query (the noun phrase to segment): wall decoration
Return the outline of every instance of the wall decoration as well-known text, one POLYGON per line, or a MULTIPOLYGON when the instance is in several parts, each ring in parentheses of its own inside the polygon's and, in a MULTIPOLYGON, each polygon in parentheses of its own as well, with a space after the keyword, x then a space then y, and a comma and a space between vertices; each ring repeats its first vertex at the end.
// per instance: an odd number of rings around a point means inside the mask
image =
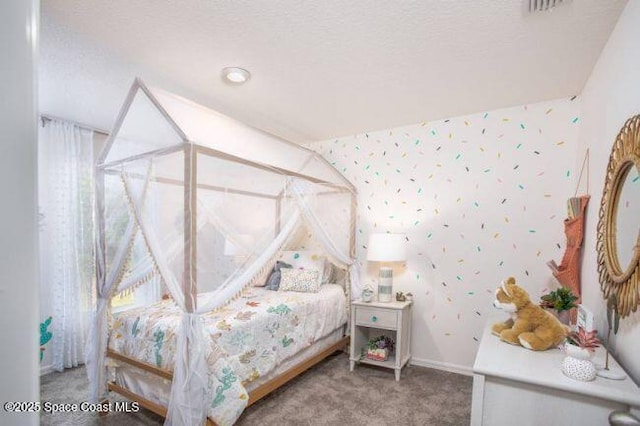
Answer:
POLYGON ((50 341, 53 336, 51 332, 47 330, 50 325, 52 321, 52 317, 48 317, 44 322, 40 323, 40 354, 39 359, 41 363, 43 359, 45 351, 45 345, 50 341))
MULTIPOLYGON (((567 288, 577 295, 578 303, 581 303, 581 295, 582 291, 580 278, 582 258, 582 243, 584 238, 586 210, 590 197, 588 194, 579 196, 577 194, 583 174, 586 165, 586 178, 587 194, 589 191, 589 150, 587 149, 577 182, 575 191, 573 196, 567 200, 567 217, 564 221, 564 230, 566 238, 566 246, 559 266, 554 259, 546 263, 551 270, 553 275, 564 288, 567 288)), ((577 319, 577 313, 576 309, 572 309, 569 314, 571 324, 575 324, 577 319)))
POLYGON ((455 368, 469 369, 473 363, 478 342, 488 315, 493 314, 492 302, 496 283, 511 274, 535 298, 559 286, 545 265, 545 260, 562 256, 565 243, 561 219, 565 216, 564 201, 574 192, 577 136, 579 123, 579 98, 573 98, 528 105, 361 134, 310 144, 355 185, 359 191, 358 210, 357 255, 362 265, 362 283, 377 289, 377 265, 366 262, 368 236, 373 233, 406 233, 408 253, 405 267, 394 270, 394 291, 411 292, 414 298, 413 321, 414 340, 412 354, 413 362, 455 368))
POLYGON ((618 134, 612 148, 606 172, 597 230, 598 269, 601 287, 605 300, 616 294, 620 318, 625 318, 632 312, 636 312, 640 299, 640 210, 638 203, 640 196, 640 187, 637 183, 640 179, 640 114, 628 119, 618 134), (620 230, 630 230, 630 232, 617 232, 620 230))

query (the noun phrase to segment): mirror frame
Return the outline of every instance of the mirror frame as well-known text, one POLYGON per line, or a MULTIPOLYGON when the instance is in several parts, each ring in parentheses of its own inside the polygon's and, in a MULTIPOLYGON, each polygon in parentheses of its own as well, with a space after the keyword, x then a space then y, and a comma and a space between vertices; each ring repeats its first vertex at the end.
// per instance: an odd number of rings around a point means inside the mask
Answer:
POLYGON ((613 294, 617 295, 619 315, 622 319, 637 310, 640 300, 639 286, 640 282, 640 229, 633 250, 632 260, 624 269, 620 265, 617 248, 617 215, 620 196, 626 178, 630 170, 635 166, 640 174, 640 114, 628 119, 618 134, 613 145, 606 171, 605 181, 599 214, 596 249, 600 284, 605 300, 613 294))

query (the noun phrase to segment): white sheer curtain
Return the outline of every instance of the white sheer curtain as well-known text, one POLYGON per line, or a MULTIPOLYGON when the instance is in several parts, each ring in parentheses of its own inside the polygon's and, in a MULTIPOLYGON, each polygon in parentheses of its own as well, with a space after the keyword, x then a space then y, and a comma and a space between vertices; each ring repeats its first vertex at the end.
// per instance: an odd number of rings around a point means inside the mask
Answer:
POLYGON ((59 372, 65 368, 75 367, 84 362, 84 342, 87 336, 91 310, 91 294, 94 278, 93 225, 93 132, 63 121, 48 120, 43 122, 39 132, 38 167, 40 222, 40 236, 41 294, 40 301, 42 322, 51 316, 51 322, 48 330, 52 335, 51 341, 45 346, 46 362, 59 372))
MULTIPOLYGON (((180 280, 170 268, 170 255, 176 251, 170 246, 167 251, 152 217, 154 208, 148 202, 155 187, 150 185, 153 167, 150 161, 142 165, 132 166, 128 172, 123 165, 121 178, 130 218, 128 225, 121 238, 109 271, 100 286, 92 336, 88 345, 87 370, 91 388, 91 399, 97 401, 105 394, 104 355, 107 345, 107 301, 117 291, 123 291, 128 286, 137 285, 135 280, 120 280, 128 266, 126 260, 134 238, 139 232, 150 258, 134 268, 142 271, 135 276, 145 276, 145 263, 148 269, 155 268, 178 306, 183 310, 183 316, 177 336, 176 354, 170 401, 168 408, 166 425, 194 425, 203 424, 209 403, 208 372, 206 358, 211 347, 209 335, 205 333, 200 315, 222 306, 248 285, 267 268, 271 267, 278 252, 285 244, 298 225, 300 216, 297 211, 293 212, 279 233, 257 257, 252 264, 237 271, 198 305, 196 312, 189 312, 180 280)), ((217 218, 210 212, 202 215, 201 224, 208 221, 218 222, 217 218)))
MULTIPOLYGON (((310 201, 317 198, 310 182, 295 178, 289 178, 289 188, 295 199, 300 212, 304 221, 320 244, 331 262, 335 265, 343 269, 347 269, 349 273, 350 294, 351 300, 357 300, 360 296, 362 290, 361 285, 359 264, 357 258, 351 256, 356 254, 350 253, 348 249, 341 249, 338 244, 327 231, 330 225, 323 225, 322 221, 310 201)), ((350 220, 355 222, 355 217, 351 217, 350 220)))

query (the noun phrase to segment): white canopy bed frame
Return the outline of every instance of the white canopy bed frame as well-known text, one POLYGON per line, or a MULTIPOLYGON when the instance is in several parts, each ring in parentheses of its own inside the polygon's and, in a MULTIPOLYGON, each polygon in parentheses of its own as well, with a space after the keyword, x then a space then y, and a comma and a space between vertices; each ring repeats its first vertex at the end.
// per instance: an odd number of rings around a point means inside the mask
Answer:
MULTIPOLYGON (((289 244, 300 223, 304 225, 332 264, 345 271, 345 288, 347 303, 359 292, 358 262, 355 258, 356 191, 354 187, 324 159, 313 151, 242 124, 206 108, 163 91, 149 88, 140 80, 135 79, 96 167, 97 235, 96 239, 97 305, 87 350, 87 367, 93 401, 105 400, 108 391, 115 391, 166 418, 166 424, 214 424, 207 416, 206 356, 210 339, 205 333, 200 315, 221 309, 249 286, 265 279, 284 247, 289 244), (183 313, 177 334, 174 369, 162 368, 107 348, 112 297, 150 281, 158 278, 183 313), (172 383, 169 406, 165 407, 107 379, 107 358, 142 370, 172 383), (240 244, 247 232, 255 243, 244 249, 249 252, 228 276, 217 277, 218 268, 207 251, 206 239, 224 238, 240 244)), ((251 391, 246 405, 250 405, 347 344, 349 336, 343 337, 316 352, 251 391)))

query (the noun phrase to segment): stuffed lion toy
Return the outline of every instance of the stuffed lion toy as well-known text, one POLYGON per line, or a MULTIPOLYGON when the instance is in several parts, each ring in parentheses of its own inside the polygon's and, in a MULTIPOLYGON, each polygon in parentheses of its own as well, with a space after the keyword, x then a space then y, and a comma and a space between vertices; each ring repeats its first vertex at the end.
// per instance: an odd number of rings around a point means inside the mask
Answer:
POLYGON ((525 290, 516 284, 516 279, 510 276, 507 280, 503 281, 496 291, 495 307, 509 313, 512 317, 505 322, 494 324, 491 332, 505 342, 515 345, 520 345, 528 349, 536 351, 542 351, 556 346, 563 342, 571 329, 564 325, 554 316, 537 305, 531 302, 529 295, 525 290))

